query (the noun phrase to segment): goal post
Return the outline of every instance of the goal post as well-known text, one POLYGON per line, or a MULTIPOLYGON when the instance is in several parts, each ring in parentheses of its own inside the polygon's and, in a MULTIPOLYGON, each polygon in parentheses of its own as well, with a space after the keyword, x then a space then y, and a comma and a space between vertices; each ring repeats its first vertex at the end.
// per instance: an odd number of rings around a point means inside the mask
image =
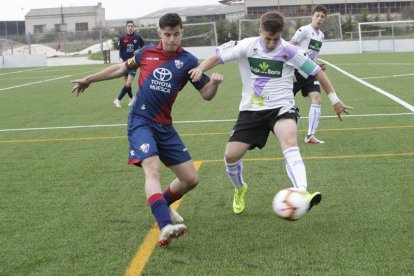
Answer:
MULTIPOLYGON (((325 35, 325 40, 342 40, 342 34, 341 17, 339 13, 332 14, 328 14, 325 22, 321 28, 325 35)), ((285 40, 290 41, 297 29, 312 22, 312 16, 308 16, 292 17, 285 17, 285 27, 282 36, 285 40)), ((239 19, 239 40, 248 37, 257 36, 259 35, 260 19, 239 19)))
POLYGON ((409 20, 405 21, 392 21, 370 22, 363 22, 358 24, 358 29, 360 49, 360 53, 369 52, 396 52, 397 48, 396 44, 397 40, 408 39, 414 39, 414 20, 409 20))
MULTIPOLYGON (((184 47, 214 46, 218 45, 217 33, 216 26, 215 22, 207 22, 205 23, 193 23, 183 24, 184 34, 181 40, 184 47)), ((157 44, 160 40, 157 32, 159 27, 139 27, 135 29, 143 39, 146 44, 157 44)))

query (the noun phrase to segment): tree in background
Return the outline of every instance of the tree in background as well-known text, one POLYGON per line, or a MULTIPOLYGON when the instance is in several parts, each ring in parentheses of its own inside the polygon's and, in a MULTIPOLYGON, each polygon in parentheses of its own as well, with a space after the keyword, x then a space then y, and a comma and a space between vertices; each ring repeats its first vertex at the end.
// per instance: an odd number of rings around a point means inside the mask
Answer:
POLYGON ((344 34, 356 31, 357 29, 357 23, 353 21, 352 16, 353 15, 350 14, 346 15, 344 23, 342 25, 342 31, 344 34))
POLYGON ((404 9, 402 12, 402 18, 408 20, 414 20, 414 7, 409 7, 411 8, 404 9))
POLYGON ((363 9, 362 12, 359 22, 369 22, 371 21, 369 17, 369 13, 368 9, 363 9))
POLYGON ((216 28, 218 39, 218 44, 220 45, 224 43, 225 41, 226 36, 227 38, 228 33, 231 33, 231 38, 232 36, 233 40, 238 40, 238 26, 235 22, 231 22, 224 20, 218 20, 220 21, 216 21, 216 28))
POLYGON ((112 44, 114 49, 119 50, 119 39, 121 36, 124 30, 120 28, 116 28, 114 32, 110 34, 112 44))

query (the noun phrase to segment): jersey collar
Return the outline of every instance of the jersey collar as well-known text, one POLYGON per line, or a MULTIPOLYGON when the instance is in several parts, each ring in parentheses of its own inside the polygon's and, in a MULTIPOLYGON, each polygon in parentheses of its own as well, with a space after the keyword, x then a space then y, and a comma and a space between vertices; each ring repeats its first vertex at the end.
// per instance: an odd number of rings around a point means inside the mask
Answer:
POLYGON ((274 49, 270 50, 266 48, 261 36, 259 36, 259 41, 260 47, 261 47, 263 52, 268 53, 273 51, 277 49, 281 44, 281 39, 283 38, 280 38, 276 45, 274 49))
POLYGON ((310 25, 312 29, 317 33, 315 34, 319 34, 319 29, 315 26, 314 25, 312 22, 310 25))

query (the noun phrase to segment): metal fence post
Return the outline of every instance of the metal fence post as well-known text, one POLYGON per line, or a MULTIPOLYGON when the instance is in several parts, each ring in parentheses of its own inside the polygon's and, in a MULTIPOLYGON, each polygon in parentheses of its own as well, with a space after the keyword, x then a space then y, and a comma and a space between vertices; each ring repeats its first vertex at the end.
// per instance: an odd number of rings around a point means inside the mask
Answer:
POLYGON ((28 32, 27 37, 28 51, 29 55, 31 55, 31 33, 29 33, 28 32))

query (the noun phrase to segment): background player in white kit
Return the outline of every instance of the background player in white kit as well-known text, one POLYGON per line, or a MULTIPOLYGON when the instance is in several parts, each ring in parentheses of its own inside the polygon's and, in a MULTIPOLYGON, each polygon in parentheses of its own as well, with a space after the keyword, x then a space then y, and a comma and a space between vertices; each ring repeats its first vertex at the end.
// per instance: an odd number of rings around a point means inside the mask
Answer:
MULTIPOLYGON (((295 95, 301 90, 303 97, 309 97, 311 103, 309 111, 309 122, 307 135, 304 140, 307 144, 321 144, 325 142, 316 138, 315 133, 320 121, 321 111, 321 105, 320 84, 316 77, 311 75, 310 76, 300 70, 295 69, 295 79, 293 91, 295 95)), ((324 34, 320 29, 321 25, 325 22, 327 14, 327 8, 322 5, 317 5, 312 11, 312 23, 299 28, 291 39, 290 43, 298 46, 305 50, 309 58, 319 65, 325 71, 325 64, 316 61, 324 39, 324 34)))
MULTIPOLYGON (((256 147, 264 148, 270 131, 276 136, 283 151, 287 173, 294 187, 307 191, 307 181, 306 170, 297 143, 297 124, 299 117, 292 92, 294 68, 298 68, 310 75, 314 75, 320 82, 325 91, 328 91, 336 113, 341 120, 341 113, 346 113, 353 108, 343 104, 336 95, 333 87, 329 80, 319 66, 306 56, 301 48, 290 44, 281 38, 284 25, 283 16, 277 12, 268 12, 261 16, 260 25, 260 36, 247 38, 240 41, 230 41, 217 48, 216 53, 205 60, 196 68, 189 71, 193 81, 197 81, 202 73, 221 63, 225 63, 236 60, 239 62, 239 68, 243 86, 238 119, 227 144, 224 159, 227 173, 235 189, 233 200, 233 210, 237 215, 245 210, 245 195, 247 191, 247 186, 243 179, 242 173, 243 169, 242 158, 247 151, 256 147)), ((310 208, 321 201, 321 194, 317 192, 312 194, 307 193, 310 203, 310 208)))

